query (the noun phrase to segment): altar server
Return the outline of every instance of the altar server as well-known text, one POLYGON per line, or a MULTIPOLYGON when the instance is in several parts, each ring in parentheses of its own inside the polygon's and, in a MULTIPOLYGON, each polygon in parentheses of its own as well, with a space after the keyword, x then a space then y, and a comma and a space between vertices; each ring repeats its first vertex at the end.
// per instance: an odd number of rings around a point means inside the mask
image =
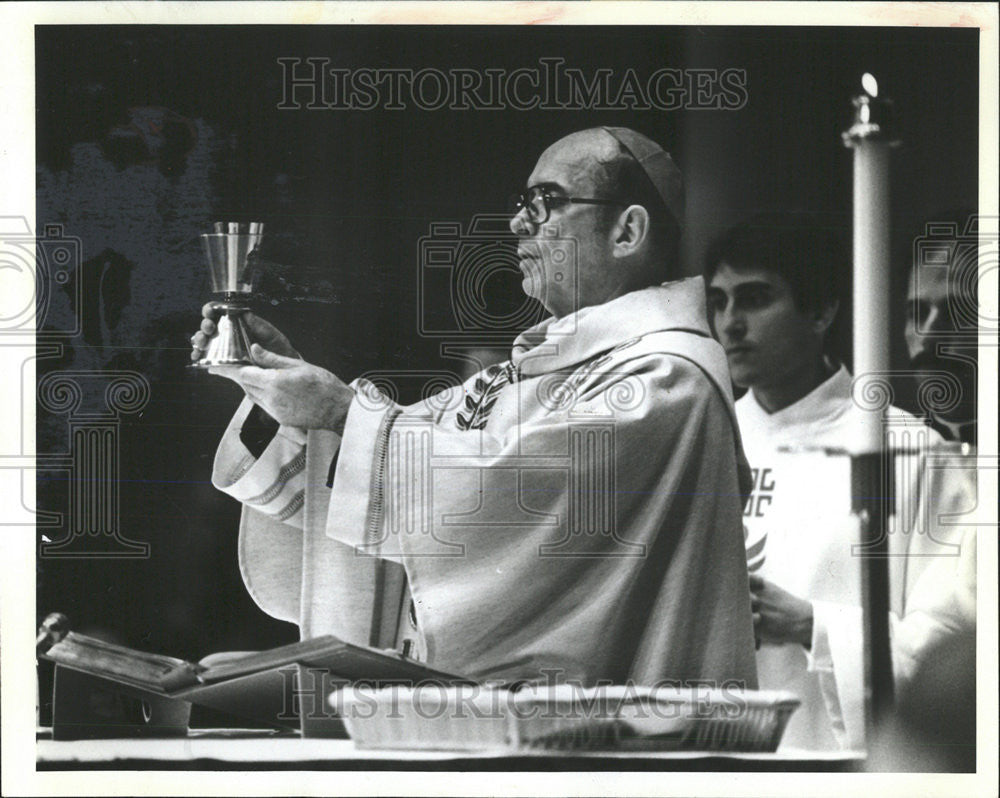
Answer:
MULTIPOLYGON (((804 702, 789 723, 781 745, 808 750, 863 749, 865 745, 860 558, 858 527, 851 512, 851 452, 857 449, 870 417, 846 367, 837 361, 829 343, 848 260, 841 235, 828 219, 801 213, 761 214, 727 232, 709 248, 706 261, 709 311, 715 333, 726 350, 734 383, 750 390, 735 404, 741 433, 754 478, 754 489, 744 513, 761 687, 794 691, 804 702)), ((897 684, 903 689, 929 650, 975 626, 975 533, 960 524, 960 516, 975 507, 975 463, 940 451, 941 437, 918 418, 890 407, 885 421, 888 446, 895 449, 895 514, 889 527, 892 657, 897 684)))

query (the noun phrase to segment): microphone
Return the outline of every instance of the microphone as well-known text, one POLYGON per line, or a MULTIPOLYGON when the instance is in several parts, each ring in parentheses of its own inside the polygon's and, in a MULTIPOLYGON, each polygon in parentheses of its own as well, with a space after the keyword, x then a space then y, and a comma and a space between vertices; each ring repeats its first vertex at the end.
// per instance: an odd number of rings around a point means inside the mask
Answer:
POLYGON ((56 612, 48 615, 44 620, 38 630, 36 641, 36 651, 47 651, 49 647, 61 641, 69 631, 69 619, 64 614, 56 612))

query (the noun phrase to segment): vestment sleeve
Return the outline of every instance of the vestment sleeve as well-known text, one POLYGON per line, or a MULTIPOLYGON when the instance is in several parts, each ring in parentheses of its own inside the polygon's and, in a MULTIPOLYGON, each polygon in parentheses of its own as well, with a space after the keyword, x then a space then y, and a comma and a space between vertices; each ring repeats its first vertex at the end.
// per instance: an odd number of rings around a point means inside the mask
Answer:
POLYGON ((226 430, 215 457, 212 480, 214 486, 251 508, 283 523, 301 528, 305 493, 306 431, 294 427, 280 426, 259 457, 254 457, 241 439, 241 428, 254 407, 250 399, 244 399, 226 430))
POLYGON ((893 641, 893 664, 896 681, 903 689, 915 674, 924 654, 938 646, 950 636, 973 629, 975 625, 976 565, 976 536, 974 530, 968 529, 962 536, 959 550, 952 556, 939 556, 934 558, 922 572, 909 592, 905 616, 894 620, 892 627, 893 641))
MULTIPOLYGON (((341 445, 332 485, 331 515, 327 528, 327 534, 343 543, 361 549, 372 534, 369 528, 380 516, 384 496, 380 468, 384 468, 393 423, 404 410, 385 397, 372 384, 361 379, 350 383, 355 392, 355 397, 348 409, 341 445)), ((419 405, 411 414, 417 418, 425 418, 430 425, 435 420, 428 410, 419 405)), ((387 552, 380 555, 388 559, 400 560, 387 552)))
MULTIPOLYGON (((921 482, 924 493, 914 526, 909 530, 904 566, 899 572, 905 580, 903 613, 890 613, 891 654, 897 693, 906 690, 924 656, 950 637, 976 627, 976 529, 954 523, 955 518, 974 508, 974 470, 952 463, 924 470, 921 482)), ((843 746, 854 749, 864 748, 863 608, 830 602, 815 601, 812 647, 807 654, 809 669, 816 672, 834 732, 843 746)))

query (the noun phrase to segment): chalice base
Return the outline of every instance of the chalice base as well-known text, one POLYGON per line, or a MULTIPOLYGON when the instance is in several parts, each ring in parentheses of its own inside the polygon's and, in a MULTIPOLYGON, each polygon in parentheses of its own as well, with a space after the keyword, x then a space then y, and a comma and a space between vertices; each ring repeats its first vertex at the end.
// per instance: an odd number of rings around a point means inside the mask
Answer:
POLYGON ((195 368, 204 368, 226 365, 254 365, 250 352, 251 340, 242 317, 247 308, 226 306, 225 312, 216 322, 217 332, 209 341, 203 358, 192 364, 195 368))

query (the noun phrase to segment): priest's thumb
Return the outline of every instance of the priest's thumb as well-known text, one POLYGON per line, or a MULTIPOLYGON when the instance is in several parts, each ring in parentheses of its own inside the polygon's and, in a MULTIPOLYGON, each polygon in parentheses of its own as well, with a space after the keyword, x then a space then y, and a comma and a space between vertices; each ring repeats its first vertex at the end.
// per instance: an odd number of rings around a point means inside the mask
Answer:
POLYGON ((281 368, 287 368, 302 365, 302 361, 297 359, 286 357, 267 350, 259 344, 255 343, 251 347, 251 354, 256 364, 261 367, 278 369, 281 368))

